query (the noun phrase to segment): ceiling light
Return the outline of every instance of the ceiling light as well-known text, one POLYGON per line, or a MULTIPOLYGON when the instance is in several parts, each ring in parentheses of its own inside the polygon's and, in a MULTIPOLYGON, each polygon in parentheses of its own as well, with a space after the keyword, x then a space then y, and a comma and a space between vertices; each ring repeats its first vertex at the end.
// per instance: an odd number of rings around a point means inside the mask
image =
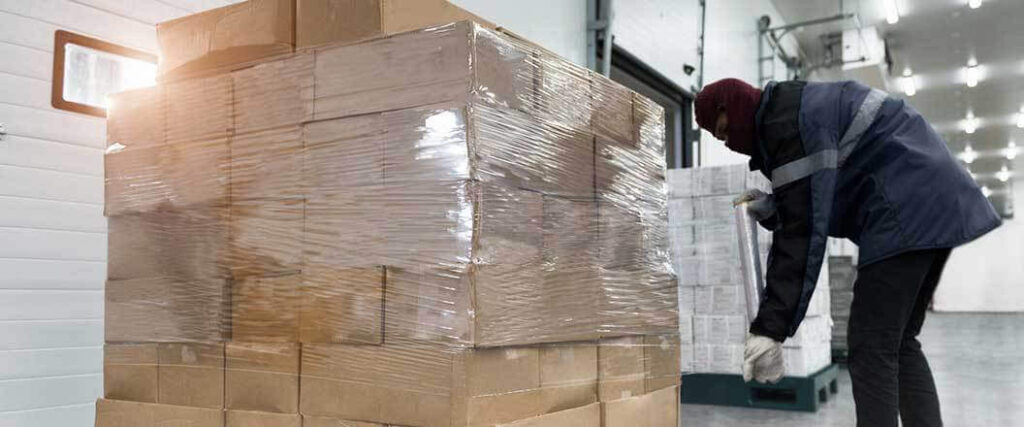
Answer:
POLYGON ((992 191, 986 186, 982 186, 981 191, 984 196, 985 197, 989 197, 992 195, 992 191))
POLYGON ((1014 160, 1017 154, 1017 148, 1015 142, 1011 141, 1010 141, 1005 151, 1005 157, 1009 160, 1014 160))
POLYGON ((972 9, 976 9, 980 7, 982 3, 982 0, 968 0, 968 6, 972 9))
POLYGON ((961 154, 961 158, 965 163, 970 164, 974 162, 977 159, 978 155, 969 144, 964 149, 963 153, 961 154))
POLYGON ((977 129, 979 120, 975 117, 972 111, 967 112, 966 120, 964 126, 964 131, 968 134, 973 134, 977 129))
POLYGON ((897 0, 882 0, 884 9, 886 13, 886 19, 888 24, 892 25, 898 23, 900 16, 899 9, 897 4, 897 0))
POLYGON ((917 88, 916 87, 916 83, 913 76, 906 76, 902 78, 902 84, 904 92, 908 96, 915 96, 917 88))
POLYGON ((999 172, 996 173, 996 176, 999 181, 1003 182, 1007 182, 1010 174, 1008 169, 1006 165, 1003 165, 999 172))
POLYGON ((972 88, 978 85, 979 77, 980 73, 976 59, 972 58, 968 63, 968 65, 965 69, 966 83, 967 86, 972 88))
POLYGON ((909 77, 912 76, 912 70, 908 67, 903 70, 903 74, 901 74, 905 77, 909 77))
POLYGON ((1024 128, 1024 107, 1022 107, 1020 112, 1017 115, 1017 127, 1020 128, 1024 128))

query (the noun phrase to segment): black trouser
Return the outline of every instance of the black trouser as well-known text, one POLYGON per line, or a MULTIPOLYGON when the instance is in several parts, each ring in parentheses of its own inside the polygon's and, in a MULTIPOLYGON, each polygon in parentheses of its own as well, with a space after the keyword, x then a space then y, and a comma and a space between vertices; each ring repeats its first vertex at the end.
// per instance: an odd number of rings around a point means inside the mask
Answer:
POLYGON ((886 427, 898 427, 898 417, 902 419, 904 427, 942 426, 938 397, 930 369, 917 337, 923 324, 926 312, 951 249, 937 249, 909 252, 868 265, 858 270, 848 328, 849 368, 856 407, 857 426, 886 427))

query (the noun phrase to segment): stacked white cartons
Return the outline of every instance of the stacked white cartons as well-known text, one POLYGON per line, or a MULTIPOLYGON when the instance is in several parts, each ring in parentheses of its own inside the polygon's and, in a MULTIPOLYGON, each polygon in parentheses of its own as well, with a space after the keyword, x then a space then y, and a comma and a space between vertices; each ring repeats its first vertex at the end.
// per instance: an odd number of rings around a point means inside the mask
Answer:
MULTIPOLYGON (((735 374, 741 373, 744 342, 751 319, 746 314, 746 302, 739 265, 738 237, 732 201, 743 192, 752 189, 770 192, 770 184, 761 174, 749 172, 744 164, 709 168, 670 170, 667 179, 669 187, 669 223, 674 265, 679 280, 680 331, 684 345, 681 354, 684 371, 735 374)), ((828 364, 830 331, 828 273, 823 271, 811 300, 806 317, 796 335, 784 343, 789 375, 809 375, 828 364)), ((766 265, 772 239, 770 231, 759 228, 758 239, 762 265, 766 265)))

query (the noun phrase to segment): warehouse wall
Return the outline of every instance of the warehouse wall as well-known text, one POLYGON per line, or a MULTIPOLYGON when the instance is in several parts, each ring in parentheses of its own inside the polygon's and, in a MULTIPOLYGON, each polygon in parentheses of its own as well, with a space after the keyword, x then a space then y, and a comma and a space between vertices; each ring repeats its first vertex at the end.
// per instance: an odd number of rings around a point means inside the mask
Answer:
POLYGON ((506 1, 482 0, 449 0, 454 4, 464 8, 517 34, 537 43, 578 64, 585 65, 586 59, 586 0, 528 0, 506 1))
POLYGON ((106 252, 106 222, 103 216, 103 151, 105 144, 105 125, 103 119, 52 109, 50 99, 54 31, 64 29, 150 52, 156 52, 154 23, 229 2, 227 0, 0 0, 0 123, 6 124, 8 135, 0 144, 0 345, 0 426, 37 427, 83 427, 93 425, 93 401, 102 394, 103 293, 106 252))
MULTIPOLYGON (((1019 217, 1005 221, 1001 227, 975 241, 954 250, 948 262, 933 302, 934 310, 944 311, 1024 312, 1024 238, 1024 219, 1019 217)), ((1014 186, 1014 200, 1024 200, 1024 181, 1018 180, 1014 186)))

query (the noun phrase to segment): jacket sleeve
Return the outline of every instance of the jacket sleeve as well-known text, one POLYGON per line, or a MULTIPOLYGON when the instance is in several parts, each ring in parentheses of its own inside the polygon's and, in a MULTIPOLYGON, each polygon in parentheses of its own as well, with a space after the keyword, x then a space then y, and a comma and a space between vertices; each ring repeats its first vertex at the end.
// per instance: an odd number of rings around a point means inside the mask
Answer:
POLYGON ((777 218, 766 273, 766 287, 757 316, 751 324, 750 332, 782 341, 793 335, 804 317, 817 282, 827 243, 828 225, 836 178, 835 161, 836 157, 835 142, 818 147, 819 151, 806 154, 799 132, 789 132, 790 137, 774 139, 774 143, 766 143, 765 149, 779 166, 770 173, 777 210, 777 218), (782 173, 799 171, 788 179, 778 179, 779 169, 787 169, 782 173))

